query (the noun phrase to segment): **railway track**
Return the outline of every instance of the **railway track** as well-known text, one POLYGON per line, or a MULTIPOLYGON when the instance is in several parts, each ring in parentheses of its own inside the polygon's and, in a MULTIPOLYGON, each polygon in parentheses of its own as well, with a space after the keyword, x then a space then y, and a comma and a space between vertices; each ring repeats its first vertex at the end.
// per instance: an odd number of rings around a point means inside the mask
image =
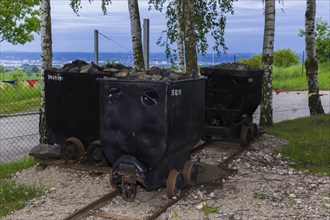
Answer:
MULTIPOLYGON (((105 219, 128 220, 134 220, 138 218, 121 215, 109 212, 100 211, 100 208, 106 205, 120 195, 120 191, 117 189, 101 197, 95 201, 87 205, 65 218, 65 220, 75 220, 87 218, 88 216, 99 217, 105 219)), ((220 179, 216 182, 203 183, 207 185, 214 188, 218 188, 222 186, 222 180, 227 177, 236 173, 238 171, 228 168, 228 164, 244 152, 247 148, 240 148, 225 159, 216 165, 218 167, 224 170, 223 174, 220 179)), ((147 216, 143 218, 147 220, 152 220, 156 219, 165 212, 172 206, 189 195, 189 192, 201 186, 199 185, 195 185, 193 186, 189 186, 184 189, 180 197, 174 199, 168 200, 163 204, 155 209, 147 216)), ((199 151, 207 146, 210 142, 200 145, 194 152, 199 151)), ((158 196, 159 192, 156 192, 152 197, 158 196)))

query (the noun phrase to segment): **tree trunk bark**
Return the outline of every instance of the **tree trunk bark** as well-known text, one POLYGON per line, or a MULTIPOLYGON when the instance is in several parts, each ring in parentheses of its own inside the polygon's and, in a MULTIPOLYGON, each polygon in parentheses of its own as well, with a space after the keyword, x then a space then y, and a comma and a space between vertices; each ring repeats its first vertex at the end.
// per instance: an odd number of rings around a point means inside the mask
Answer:
POLYGON ((315 24, 316 4, 315 0, 307 0, 306 4, 305 23, 305 32, 306 32, 305 36, 306 58, 305 65, 307 78, 308 90, 308 100, 309 110, 311 115, 320 114, 324 114, 324 112, 320 98, 319 94, 318 75, 318 68, 316 52, 315 31, 314 33, 315 28, 315 24))
POLYGON ((40 143, 47 143, 47 132, 48 130, 46 122, 45 101, 44 73, 46 69, 52 67, 52 42, 51 19, 51 15, 50 0, 40 0, 40 19, 41 25, 40 29, 41 41, 41 73, 40 77, 41 97, 41 102, 39 114, 39 125, 40 143))
POLYGON ((132 43, 133 47, 134 64, 134 68, 141 70, 145 69, 144 62, 142 45, 141 32, 141 27, 138 2, 137 0, 128 0, 128 7, 130 16, 131 28, 132 43))
POLYGON ((184 16, 184 24, 185 30, 184 34, 185 40, 185 48, 186 68, 186 72, 189 74, 197 74, 198 72, 197 60, 196 43, 195 37, 194 18, 194 1, 192 0, 183 0, 184 16))
POLYGON ((184 64, 184 34, 183 13, 182 0, 176 0, 175 3, 175 10, 177 21, 176 20, 177 30, 177 36, 178 34, 177 41, 177 46, 178 60, 178 64, 179 72, 183 73, 185 69, 184 64))
POLYGON ((264 72, 262 91, 262 97, 260 109, 260 125, 265 126, 269 126, 273 125, 273 113, 272 102, 273 98, 272 93, 272 81, 273 59, 274 42, 275 30, 275 0, 265 0, 265 16, 264 37, 263 46, 262 65, 264 72))

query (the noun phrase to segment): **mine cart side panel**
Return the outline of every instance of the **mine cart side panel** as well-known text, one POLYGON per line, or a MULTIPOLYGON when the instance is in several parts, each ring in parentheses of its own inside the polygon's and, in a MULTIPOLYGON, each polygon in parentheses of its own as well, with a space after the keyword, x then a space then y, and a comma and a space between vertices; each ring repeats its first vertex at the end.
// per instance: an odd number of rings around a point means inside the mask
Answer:
POLYGON ((165 106, 167 102, 166 98, 167 84, 161 83, 152 83, 137 81, 121 81, 114 80, 110 81, 100 81, 101 107, 100 117, 101 123, 100 131, 103 150, 110 163, 115 163, 122 155, 127 154, 132 155, 148 167, 154 167, 159 163, 166 151, 167 130, 167 126, 165 106))
POLYGON ((45 74, 46 121, 50 131, 48 135, 50 142, 62 142, 66 138, 70 136, 75 136, 83 140, 90 139, 89 141, 99 137, 99 93, 98 84, 95 78, 100 78, 104 76, 104 74, 93 74, 71 73, 57 73, 46 71, 45 74))
POLYGON ((101 118, 101 142, 106 156, 111 163, 115 163, 123 154, 129 154, 135 157, 147 167, 151 169, 156 169, 157 167, 166 166, 170 161, 179 157, 194 146, 203 135, 205 79, 182 80, 172 82, 134 81, 128 81, 110 80, 100 81, 101 106, 101 110, 100 114, 101 118), (116 90, 119 94, 109 95, 116 90), (157 103, 153 103, 152 99, 156 100, 157 103), (115 97, 119 96, 118 101, 115 97))
POLYGON ((198 79, 194 80, 176 81, 170 83, 167 92, 167 131, 168 135, 166 140, 167 146, 167 150, 158 164, 150 169, 145 181, 144 185, 149 188, 157 188, 165 184, 169 173, 171 169, 181 170, 183 167, 185 162, 190 159, 191 150, 198 142, 204 134, 204 108, 205 86, 205 79, 198 79))
POLYGON ((249 70, 243 71, 227 70, 223 70, 208 68, 202 68, 201 70, 202 74, 208 77, 207 81, 206 102, 206 107, 219 107, 225 109, 237 109, 241 111, 241 114, 245 114, 252 115, 255 111, 260 103, 261 99, 261 90, 262 86, 263 70, 249 70))
POLYGON ((168 139, 169 153, 177 151, 185 151, 192 148, 199 140, 203 136, 204 114, 205 81, 205 79, 196 79, 194 80, 190 80, 175 82, 171 83, 168 93, 168 132, 169 134, 168 139))

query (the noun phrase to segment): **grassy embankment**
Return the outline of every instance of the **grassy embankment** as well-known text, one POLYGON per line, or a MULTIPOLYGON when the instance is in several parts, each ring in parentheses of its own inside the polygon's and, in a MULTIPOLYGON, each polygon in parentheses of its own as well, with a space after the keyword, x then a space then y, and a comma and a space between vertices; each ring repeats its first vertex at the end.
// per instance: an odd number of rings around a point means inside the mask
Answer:
POLYGON ((274 126, 266 128, 267 133, 280 137, 288 141, 288 145, 282 148, 281 152, 286 156, 292 158, 295 162, 294 167, 300 169, 307 169, 312 172, 319 173, 324 173, 330 176, 330 117, 329 113, 324 115, 319 115, 296 119, 297 120, 285 121, 274 124, 274 126))
MULTIPOLYGON (((302 65, 301 63, 296 65, 288 67, 274 67, 273 76, 273 87, 274 89, 283 90, 307 90, 307 85, 305 68, 303 73, 302 71, 302 65)), ((320 90, 330 90, 330 62, 326 62, 328 63, 322 63, 318 65, 318 79, 320 90)))
POLYGON ((39 106, 40 102, 40 86, 38 82, 32 88, 25 80, 38 80, 40 77, 40 71, 34 72, 25 72, 20 69, 18 69, 11 72, 0 72, 0 81, 14 81, 15 85, 7 83, 0 83, 0 114, 7 114, 23 112, 31 109, 31 108, 39 106))
POLYGON ((36 85, 32 88, 27 84, 23 84, 23 82, 18 82, 16 85, 4 84, 0 88, 0 114, 9 114, 13 113, 22 112, 31 109, 31 108, 39 106, 40 102, 40 86, 36 85))
POLYGON ((15 181, 7 179, 12 175, 19 171, 35 165, 34 160, 30 157, 27 158, 20 161, 4 164, 0 164, 0 217, 4 216, 13 211, 21 208, 25 206, 26 202, 32 199, 32 198, 36 198, 41 196, 45 193, 40 187, 36 186, 32 187, 18 184, 15 181))

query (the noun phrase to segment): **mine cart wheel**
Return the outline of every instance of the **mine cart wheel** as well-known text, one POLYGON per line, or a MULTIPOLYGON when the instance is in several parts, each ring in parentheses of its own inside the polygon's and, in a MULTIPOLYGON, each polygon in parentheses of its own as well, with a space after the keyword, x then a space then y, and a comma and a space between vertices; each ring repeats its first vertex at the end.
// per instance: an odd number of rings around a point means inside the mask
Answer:
POLYGON ((181 191, 184 185, 184 179, 183 174, 179 172, 175 169, 172 169, 169 174, 166 185, 166 193, 167 197, 171 199, 174 197, 178 197, 181 195, 181 191))
POLYGON ((125 182, 126 183, 123 182, 121 186, 121 192, 123 199, 129 202, 133 202, 135 200, 137 191, 137 187, 136 184, 127 183, 125 182))
POLYGON ((257 124, 253 123, 249 123, 249 127, 251 132, 251 138, 253 139, 257 137, 258 133, 258 128, 257 124))
POLYGON ((87 149, 87 158, 90 164, 97 166, 103 166, 107 164, 107 162, 104 153, 103 153, 101 145, 100 140, 96 140, 89 145, 87 149))
POLYGON ((82 158, 83 160, 84 154, 85 152, 83 143, 77 138, 73 137, 71 137, 65 140, 64 146, 61 146, 61 154, 64 158, 65 160, 69 160, 73 162, 76 162, 81 160, 82 158))
POLYGON ((197 166, 191 162, 192 161, 187 160, 184 165, 182 173, 183 173, 185 184, 187 186, 191 186, 196 184, 197 182, 197 166))
POLYGON ((244 125, 243 125, 241 129, 240 140, 240 145, 243 147, 247 147, 249 143, 250 137, 250 128, 248 126, 244 125))
POLYGON ((110 184, 114 189, 118 189, 120 187, 118 185, 113 182, 113 176, 110 172, 110 184))

